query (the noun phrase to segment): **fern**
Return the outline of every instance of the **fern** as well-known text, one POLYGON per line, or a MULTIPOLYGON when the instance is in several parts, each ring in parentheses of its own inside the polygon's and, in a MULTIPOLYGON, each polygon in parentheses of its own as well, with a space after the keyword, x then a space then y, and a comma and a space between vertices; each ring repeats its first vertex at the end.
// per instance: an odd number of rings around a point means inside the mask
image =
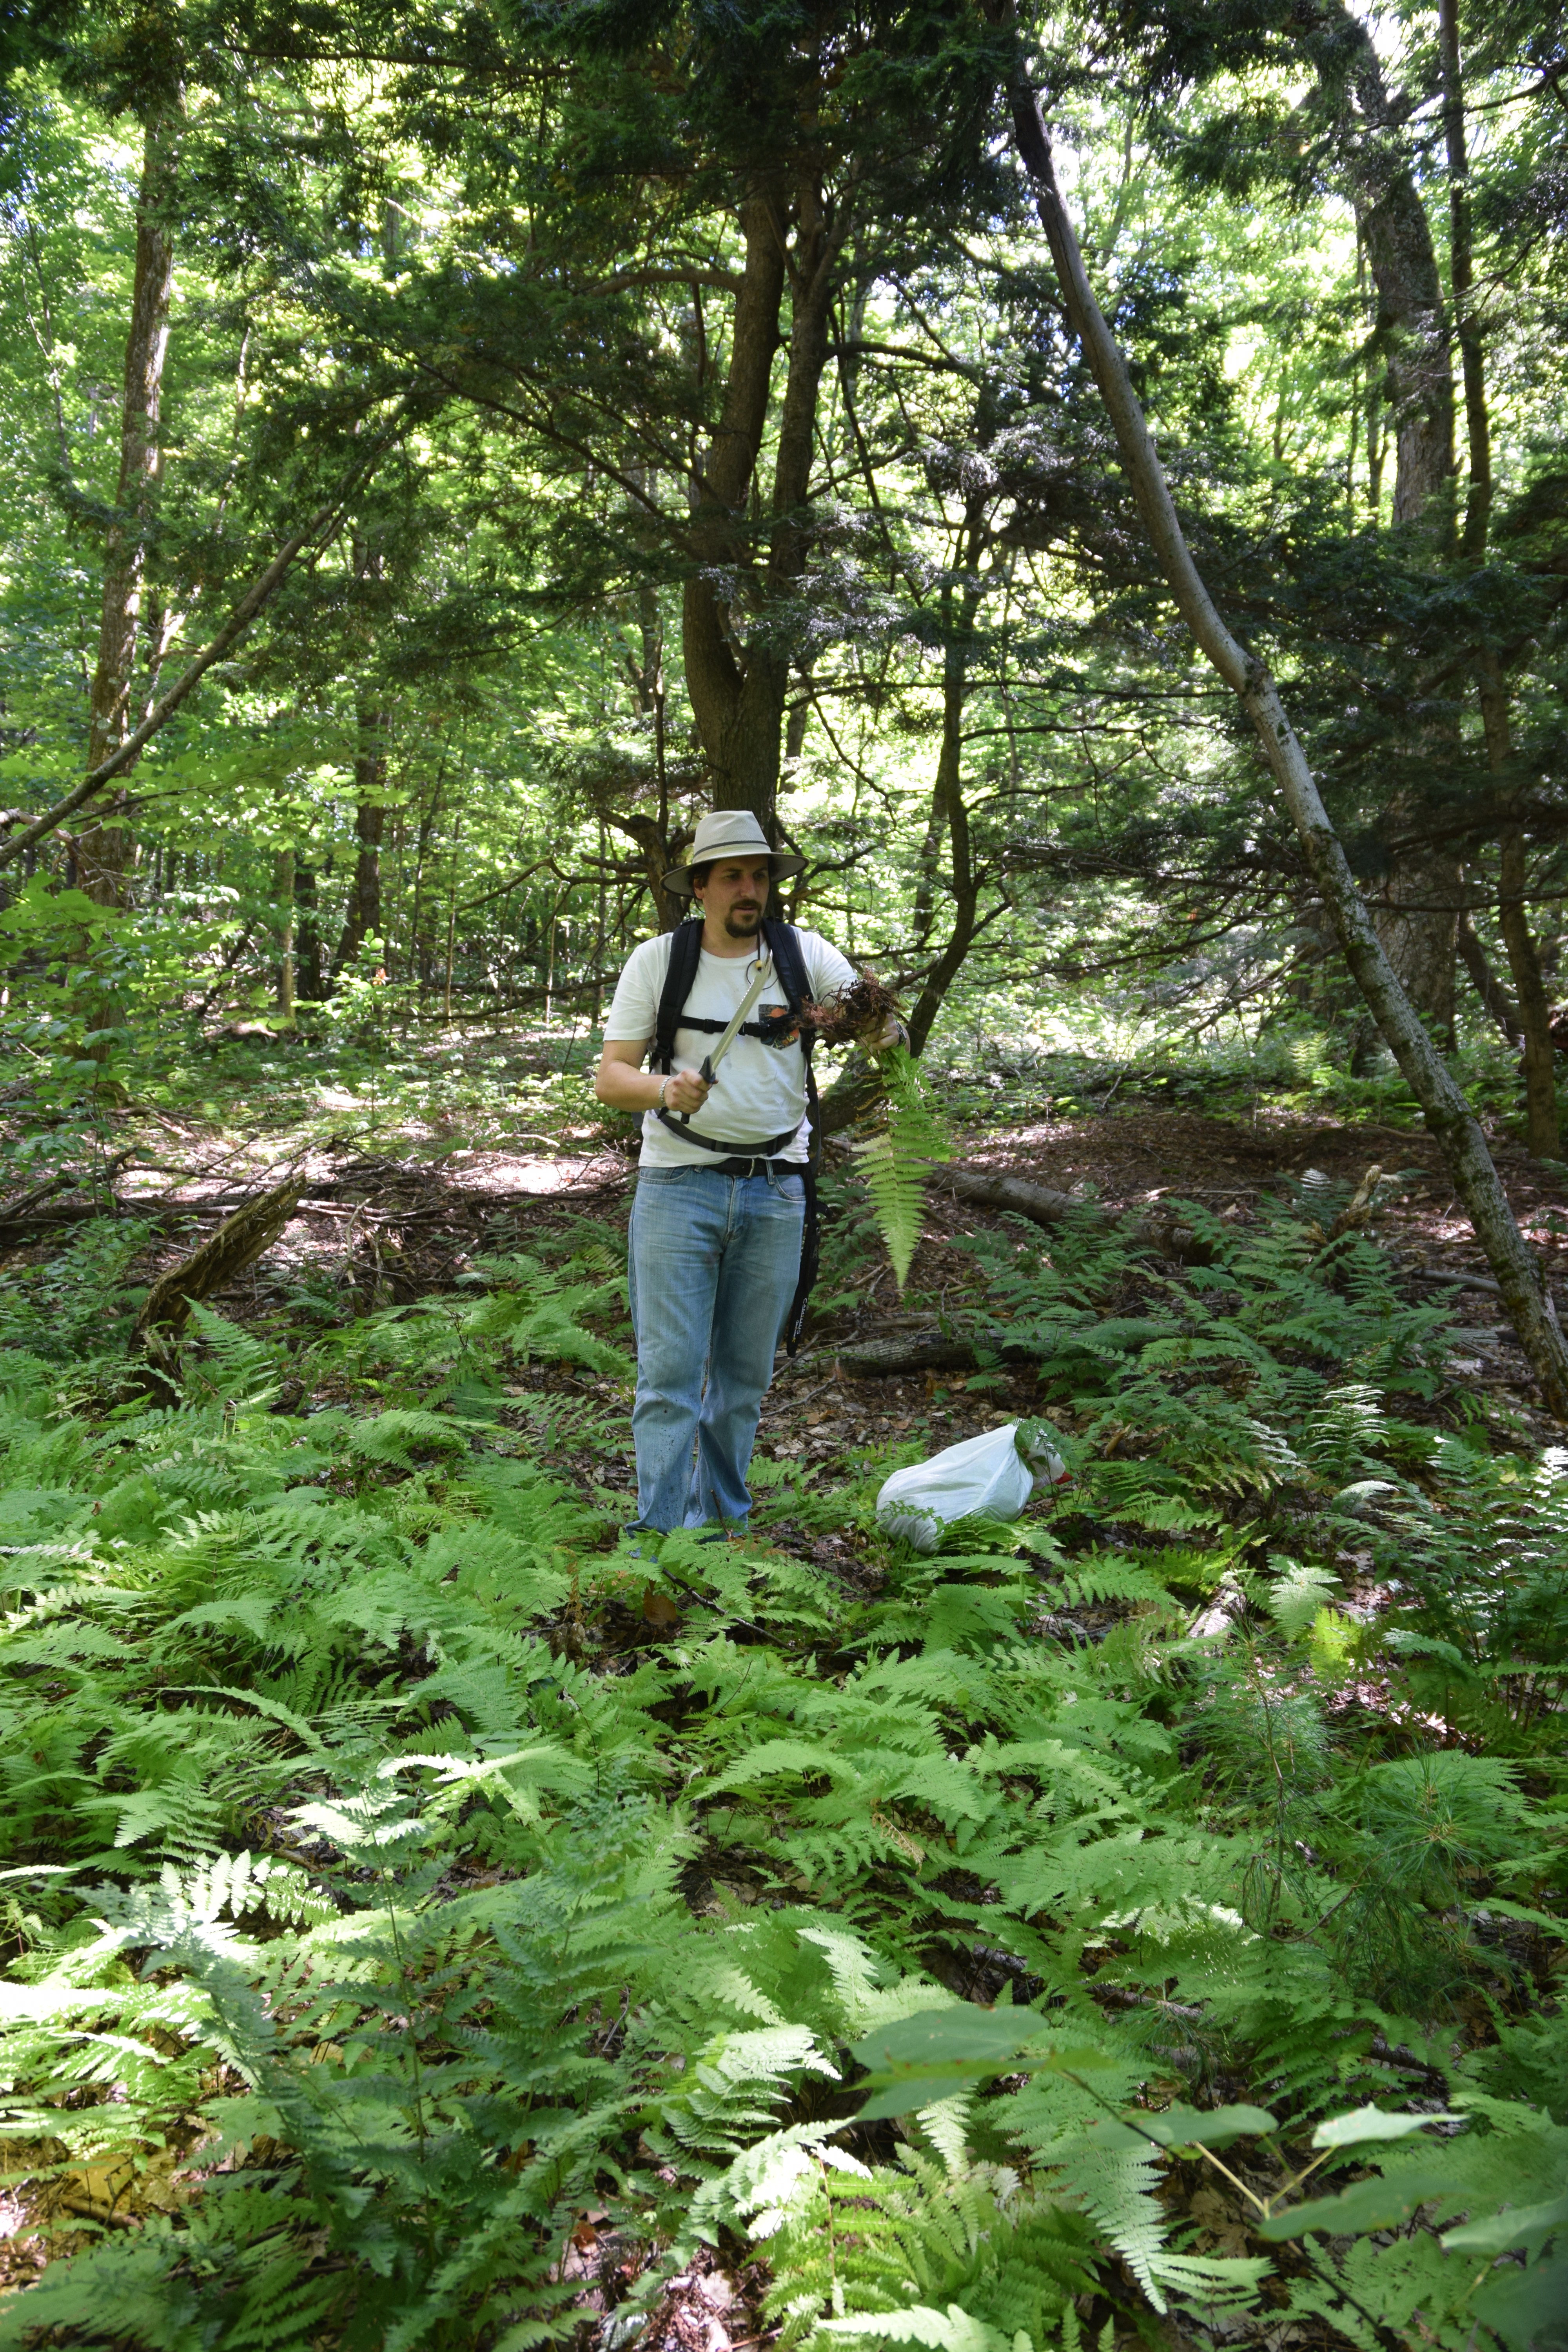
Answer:
POLYGON ((878 1134, 854 1147, 877 1226, 888 1252, 899 1291, 902 1292, 920 1235, 925 1187, 931 1165, 952 1158, 953 1147, 950 1130, 923 1091, 915 1062, 903 1049, 892 1047, 880 1059, 888 1099, 887 1124, 878 1134))
POLYGON ((1077 1409, 1082 1473, 1053 1518, 900 1559, 875 1534, 873 1465, 847 1487, 782 1496, 794 1527, 854 1531, 853 1578, 766 1547, 671 1542, 683 1621, 658 1647, 641 1643, 644 1582, 594 1496, 529 1459, 542 1432, 584 1453, 608 1425, 609 1403, 500 1397, 509 1368, 531 1353, 599 1366, 619 1303, 591 1232, 559 1262, 488 1261, 464 1292, 331 1333, 302 1368, 333 1400, 302 1417, 275 1412, 268 1346, 204 1322, 183 1402, 77 1409, 41 1355, 0 1360, 0 1898, 17 1958, 0 2005, 1 2131, 73 2236, 0 2317, 0 2341, 308 2346, 567 2343, 598 2285, 561 2252, 588 2210, 613 2249, 620 2342, 700 2245, 748 2233, 782 2331, 991 2352, 1079 2345, 1076 2298, 1092 2289, 1129 2334, 1166 2305, 1271 2326, 1275 2300, 1384 2352, 1486 2325, 1514 2352, 1506 2299, 1552 2252, 1445 2248, 1453 2173, 1393 2246, 1350 2227, 1266 2294, 1261 2255, 1205 2252, 1182 2218, 1194 2167, 1152 2137, 1176 2084, 1204 2115, 1220 2080, 1268 2102, 1289 2161, 1308 2161, 1316 2115, 1387 2099, 1403 2044, 1448 2070, 1451 2013, 1499 2023, 1453 2076, 1472 2116, 1461 2191, 1484 2221, 1521 2202, 1513 2140, 1550 2170, 1557 2021, 1530 2016, 1531 1973, 1558 1952, 1564 1817, 1543 1799, 1557 1770, 1568 1515, 1562 1460, 1495 1459, 1401 1426, 1385 1399, 1422 1381, 1440 1317, 1402 1306, 1361 1242, 1323 1260, 1285 1215, 1247 1237, 1213 1226, 1214 1265, 1178 1280, 1104 1229, 979 1240, 999 1327, 1039 1337, 1044 1385, 1077 1409), (866 2037, 973 2003, 1039 2019, 1012 2076, 975 2074, 898 2127, 847 2136, 866 2037), (1187 1634, 1194 1592, 1232 1604, 1227 1643, 1187 1634), (156 2187, 178 2162, 193 2193, 167 2210, 156 2187))
POLYGON ((764 2244, 774 2280, 765 2305, 785 2346, 814 2335, 887 2341, 1012 2344, 1021 2332, 1041 2346, 1049 2341, 1074 2289, 1086 2284, 1087 2235, 1072 2214, 1047 2195, 1027 2191, 1011 2167, 973 2159, 963 2136, 967 2102, 960 2098, 927 2110, 921 2119, 928 2149, 906 2147, 896 2165, 869 2168, 827 2145, 773 2144, 779 2154, 742 2179, 736 2201, 753 2239, 764 2244), (950 2316, 949 2328, 932 2333, 929 2321, 950 2316))

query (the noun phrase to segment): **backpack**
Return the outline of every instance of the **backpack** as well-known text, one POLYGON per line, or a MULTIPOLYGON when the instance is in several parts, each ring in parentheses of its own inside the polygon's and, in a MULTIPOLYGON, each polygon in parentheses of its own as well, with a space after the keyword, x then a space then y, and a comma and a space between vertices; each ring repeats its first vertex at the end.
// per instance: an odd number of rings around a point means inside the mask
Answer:
MULTIPOLYGON (((723 1021, 683 1014, 697 973, 701 950, 702 922, 688 918, 670 934, 670 959, 658 1005, 649 1066, 666 1074, 672 1068, 677 1029, 682 1026, 718 1034, 728 1025, 723 1021)), ((809 1129, 807 1162, 797 1171, 804 1178, 805 1202, 800 1276, 784 1328, 786 1353, 795 1357, 819 1263, 816 1177, 820 1162, 819 1104, 812 1061, 815 1036, 808 1021, 800 1024, 809 1129)), ((798 1016, 809 997, 809 986, 797 931, 789 924, 765 918, 760 929, 791 1013, 798 1016)), ((731 1144, 694 1134, 679 1118, 661 1108, 656 1115, 685 1140, 724 1158, 769 1159, 794 1139, 795 1128, 760 1146, 731 1144)), ((747 1021, 737 1034, 763 1038, 770 1024, 747 1021)))

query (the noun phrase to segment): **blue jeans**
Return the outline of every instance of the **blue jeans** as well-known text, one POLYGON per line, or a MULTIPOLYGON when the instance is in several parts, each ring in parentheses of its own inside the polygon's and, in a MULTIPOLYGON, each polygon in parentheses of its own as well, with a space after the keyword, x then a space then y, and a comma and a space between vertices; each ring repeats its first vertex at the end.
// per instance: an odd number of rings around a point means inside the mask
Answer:
POLYGON ((745 1481, 762 1405, 799 1274, 805 1207, 803 1177, 786 1173, 731 1176, 698 1166, 639 1171, 629 1225, 630 1299, 638 1365, 633 1426, 638 1487, 637 1528, 662 1532, 719 1519, 744 1521, 752 1505, 745 1481))

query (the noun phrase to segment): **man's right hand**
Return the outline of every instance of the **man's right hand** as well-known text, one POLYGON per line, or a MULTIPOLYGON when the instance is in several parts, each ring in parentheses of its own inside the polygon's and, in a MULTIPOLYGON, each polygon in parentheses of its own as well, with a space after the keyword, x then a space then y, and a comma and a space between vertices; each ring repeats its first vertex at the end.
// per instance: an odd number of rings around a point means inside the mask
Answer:
POLYGON ((678 1115, 689 1115, 701 1109, 710 1091, 710 1083, 703 1079, 697 1070, 688 1068, 672 1075, 663 1087, 663 1107, 678 1115))

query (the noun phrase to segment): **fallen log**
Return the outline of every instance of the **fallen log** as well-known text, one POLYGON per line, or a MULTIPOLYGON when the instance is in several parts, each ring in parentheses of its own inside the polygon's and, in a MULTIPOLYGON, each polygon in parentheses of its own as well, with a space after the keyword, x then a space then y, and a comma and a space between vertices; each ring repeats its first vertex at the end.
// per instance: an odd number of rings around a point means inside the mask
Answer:
POLYGON ((860 1377, 885 1377, 896 1373, 974 1370, 977 1361, 973 1343, 962 1338, 929 1331, 873 1338, 847 1344, 835 1351, 845 1370, 860 1377))
MULTIPOLYGON (((991 1174, 942 1166, 935 1169, 931 1181, 935 1190, 948 1192, 961 1200, 1017 1213, 1041 1226, 1060 1228, 1074 1220, 1098 1224, 1109 1231, 1121 1221, 1114 1213, 1070 1193, 1006 1174, 991 1174)), ((1180 1263, 1204 1265, 1212 1261, 1212 1246, 1173 1214, 1153 1212, 1141 1219, 1132 1234, 1134 1243, 1180 1263)))
POLYGON ((160 1339, 177 1333, 187 1320, 190 1305, 223 1289, 271 1245, 295 1212, 306 1189, 304 1179, 292 1178, 261 1194, 231 1214, 202 1245, 159 1277, 149 1292, 135 1324, 132 1339, 144 1340, 155 1333, 160 1339))

